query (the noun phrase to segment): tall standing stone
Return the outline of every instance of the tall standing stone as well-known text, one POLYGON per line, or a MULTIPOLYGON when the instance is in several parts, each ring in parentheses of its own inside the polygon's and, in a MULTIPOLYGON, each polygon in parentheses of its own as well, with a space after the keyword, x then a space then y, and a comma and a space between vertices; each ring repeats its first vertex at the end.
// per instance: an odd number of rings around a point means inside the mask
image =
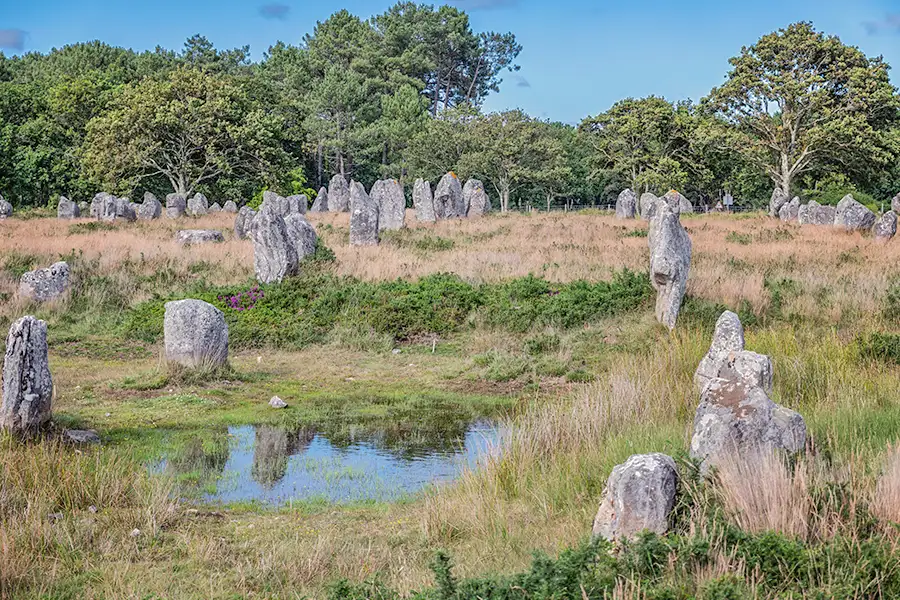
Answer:
POLYGON ((872 229, 875 239, 879 241, 888 241, 896 235, 897 227, 897 215, 892 211, 887 211, 876 222, 872 229))
POLYGON ((284 218, 289 238, 296 249, 298 260, 302 260, 307 257, 311 256, 315 253, 317 246, 317 235, 315 229, 308 221, 304 215, 293 213, 284 218))
POLYGON ((187 299, 165 303, 164 328, 164 340, 166 361, 190 368, 222 366, 227 363, 229 331, 222 312, 212 305, 200 300, 187 299))
POLYGON ((891 210, 896 214, 900 214, 900 192, 895 196, 894 196, 891 202, 891 210))
POLYGON ((738 315, 730 311, 724 311, 717 321, 710 349, 701 361, 694 375, 694 381, 696 389, 700 392, 709 381, 718 377, 721 369, 728 359, 730 354, 744 350, 744 336, 743 327, 738 315))
POLYGON ((307 213, 308 205, 308 197, 304 194, 287 196, 285 199, 288 214, 297 214, 304 215, 307 213))
POLYGON ((670 192, 658 201, 655 215, 650 225, 648 240, 650 251, 650 270, 651 284, 657 292, 656 311, 656 318, 670 329, 674 329, 686 288, 690 266, 692 243, 680 220, 680 194, 670 192))
POLYGON ((273 203, 261 207, 259 212, 252 220, 249 230, 249 236, 253 242, 254 250, 254 266, 257 279, 262 283, 281 282, 285 277, 297 274, 298 264, 298 256, 296 246, 289 233, 285 221, 273 203))
POLYGON ((180 194, 175 193, 171 193, 166 196, 166 214, 167 218, 174 219, 179 218, 185 215, 187 211, 187 203, 184 197, 180 194))
POLYGON ((319 189, 315 200, 309 210, 309 212, 317 213, 326 212, 328 211, 328 195, 327 190, 324 186, 319 189))
POLYGON ((58 205, 57 214, 59 219, 69 220, 79 218, 80 216, 80 209, 78 205, 64 196, 60 196, 58 205))
POLYGON ((208 214, 209 205, 208 200, 202 193, 196 193, 194 197, 190 198, 187 202, 187 213, 191 216, 202 216, 208 214))
POLYGON ((139 207, 137 213, 137 218, 144 221, 153 220, 160 218, 162 213, 162 205, 156 197, 155 195, 149 192, 145 192, 142 203, 139 207))
POLYGON ((448 172, 441 179, 434 193, 434 204, 435 216, 437 220, 451 219, 465 216, 465 209, 462 188, 459 179, 456 174, 452 172, 448 172))
POLYGON ((432 193, 430 182, 426 181, 419 177, 415 182, 413 188, 413 204, 415 209, 416 217, 419 222, 435 222, 436 218, 435 211, 433 194, 432 193))
POLYGON ((795 197, 789 202, 783 204, 780 209, 778 215, 779 219, 783 222, 795 222, 799 220, 800 205, 801 206, 799 197, 795 197))
POLYGON ((361 183, 354 181, 350 185, 350 244, 354 246, 370 246, 379 244, 379 210, 377 204, 366 192, 361 183))
POLYGON ((380 180, 375 182, 370 193, 371 200, 378 206, 378 226, 380 231, 402 229, 405 223, 405 215, 406 201, 402 186, 397 180, 380 180))
POLYGON ((118 216, 119 201, 114 195, 107 194, 102 197, 102 206, 100 209, 100 220, 107 222, 114 222, 118 216))
POLYGON ((257 212, 248 206, 244 205, 239 211, 235 219, 234 230, 235 236, 239 239, 247 239, 249 236, 250 228, 253 221, 257 214, 257 212))
POLYGON ((869 209, 857 201, 849 193, 839 202, 836 208, 834 226, 849 231, 866 231, 871 229, 875 223, 876 219, 876 215, 869 209))
POLYGON ((231 200, 227 200, 223 206, 222 211, 228 213, 236 214, 238 212, 238 208, 235 202, 231 200))
POLYGON ((775 187, 771 196, 769 206, 769 216, 775 218, 779 218, 781 209, 783 206, 789 202, 788 195, 779 187, 775 187))
POLYGON ((0 406, 0 427, 19 434, 34 434, 50 421, 53 386, 48 359, 47 328, 46 322, 26 315, 12 324, 7 337, 2 380, 2 406, 0 406))
POLYGON ((116 218, 130 222, 133 222, 137 220, 137 216, 135 208, 136 205, 130 202, 129 198, 116 198, 116 218))
POLYGON ((652 220, 656 212, 656 205, 659 200, 657 196, 650 192, 646 192, 641 195, 639 205, 640 217, 645 220, 649 221, 652 220))
POLYGON ((11 204, 7 201, 0 194, 0 220, 2 220, 11 217, 13 213, 13 208, 11 204))
POLYGON ((634 192, 630 189, 624 189, 619 195, 617 199, 616 206, 615 215, 617 219, 633 219, 635 216, 637 205, 637 198, 634 192))
POLYGON ((328 198, 328 208, 329 212, 347 212, 350 208, 350 190, 347 181, 343 175, 337 174, 329 181, 328 198))
POLYGON ((469 179, 463 187, 463 192, 464 204, 466 208, 465 216, 470 217, 479 217, 491 211, 491 202, 482 181, 475 179, 469 179))

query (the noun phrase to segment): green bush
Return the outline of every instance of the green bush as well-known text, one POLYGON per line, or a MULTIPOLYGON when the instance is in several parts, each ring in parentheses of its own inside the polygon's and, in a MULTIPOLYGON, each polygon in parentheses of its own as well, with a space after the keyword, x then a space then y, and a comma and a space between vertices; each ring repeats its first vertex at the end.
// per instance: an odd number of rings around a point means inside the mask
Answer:
POLYGON ((900 335, 888 333, 877 333, 872 333, 867 336, 860 336, 857 340, 860 350, 860 355, 867 358, 895 364, 900 364, 900 335))

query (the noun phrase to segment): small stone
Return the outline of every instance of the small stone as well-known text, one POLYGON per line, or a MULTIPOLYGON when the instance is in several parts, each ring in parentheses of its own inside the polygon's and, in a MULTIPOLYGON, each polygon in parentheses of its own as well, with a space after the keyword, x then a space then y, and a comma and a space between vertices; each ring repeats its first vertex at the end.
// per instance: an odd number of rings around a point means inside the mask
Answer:
POLYGON ((130 533, 130 537, 132 538, 136 538, 140 536, 141 534, 141 530, 137 528, 134 528, 130 533))
POLYGON ((96 514, 98 511, 97 507, 93 505, 90 505, 88 508, 89 512, 93 513, 91 514, 96 514))
POLYGON ((435 222, 436 218, 435 213, 433 196, 430 183, 420 178, 415 181, 413 188, 413 203, 417 220, 420 222, 435 222))
POLYGON ((392 354, 397 355, 401 354, 402 350, 398 348, 394 348, 396 349, 392 349, 392 354))
POLYGON ((66 262, 60 261, 46 268, 27 272, 20 278, 19 295, 32 301, 44 302, 52 300, 62 295, 70 288, 70 268, 66 262))
POLYGON ((87 445, 100 444, 101 440, 98 434, 95 430, 65 430, 64 434, 64 438, 66 442, 77 445, 87 445))
POLYGON ((56 522, 64 519, 64 514, 61 512, 56 512, 48 514, 48 519, 53 522, 56 522))
POLYGON ((176 233, 176 241, 182 245, 192 245, 208 243, 216 243, 223 242, 224 238, 220 230, 181 230, 176 233))
POLYGON ((222 209, 218 202, 216 202, 211 205, 210 205, 208 209, 208 213, 211 214, 218 213, 222 211, 222 209))
POLYGON ((68 220, 75 219, 80 217, 80 209, 78 205, 64 196, 60 196, 58 205, 57 214, 58 218, 68 220))
POLYGON ((874 225, 872 231, 876 240, 884 242, 888 241, 896 235, 897 227, 897 214, 893 211, 888 211, 882 215, 874 225))
POLYGON ((277 396, 273 396, 269 402, 269 406, 276 409, 282 409, 288 407, 287 403, 277 396))
POLYGON ((165 356, 167 361, 191 368, 202 366, 219 366, 227 363, 228 355, 228 328, 222 312, 215 307, 203 301, 194 299, 188 299, 165 303, 164 333, 165 356))

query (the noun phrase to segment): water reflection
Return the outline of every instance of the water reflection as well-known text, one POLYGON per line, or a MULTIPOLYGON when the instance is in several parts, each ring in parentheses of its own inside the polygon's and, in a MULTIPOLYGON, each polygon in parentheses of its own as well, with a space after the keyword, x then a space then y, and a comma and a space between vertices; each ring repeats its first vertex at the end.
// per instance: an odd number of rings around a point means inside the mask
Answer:
POLYGON ((322 499, 332 502, 376 500, 395 500, 418 492, 428 485, 454 480, 465 466, 474 467, 479 459, 496 447, 498 432, 494 423, 484 421, 468 424, 453 423, 440 430, 408 428, 376 429, 353 426, 329 430, 318 430, 308 427, 288 429, 270 425, 232 427, 188 441, 165 461, 163 467, 177 474, 194 473, 192 477, 179 477, 194 486, 194 494, 206 500, 227 502, 248 501, 281 504, 294 500, 322 499))

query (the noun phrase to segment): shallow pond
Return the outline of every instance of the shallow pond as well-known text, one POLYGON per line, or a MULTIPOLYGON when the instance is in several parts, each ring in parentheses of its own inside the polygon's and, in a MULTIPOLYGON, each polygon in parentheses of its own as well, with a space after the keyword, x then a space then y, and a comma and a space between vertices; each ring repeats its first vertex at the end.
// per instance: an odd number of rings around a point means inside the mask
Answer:
POLYGON ((492 421, 478 421, 440 432, 392 431, 353 428, 330 432, 309 428, 288 428, 266 425, 234 426, 184 440, 168 458, 157 464, 154 471, 172 473, 181 481, 185 495, 204 501, 228 503, 250 501, 279 505, 294 501, 321 500, 338 503, 366 501, 393 501, 414 495, 430 485, 452 481, 466 468, 475 467, 480 459, 498 448, 499 431, 492 421))

